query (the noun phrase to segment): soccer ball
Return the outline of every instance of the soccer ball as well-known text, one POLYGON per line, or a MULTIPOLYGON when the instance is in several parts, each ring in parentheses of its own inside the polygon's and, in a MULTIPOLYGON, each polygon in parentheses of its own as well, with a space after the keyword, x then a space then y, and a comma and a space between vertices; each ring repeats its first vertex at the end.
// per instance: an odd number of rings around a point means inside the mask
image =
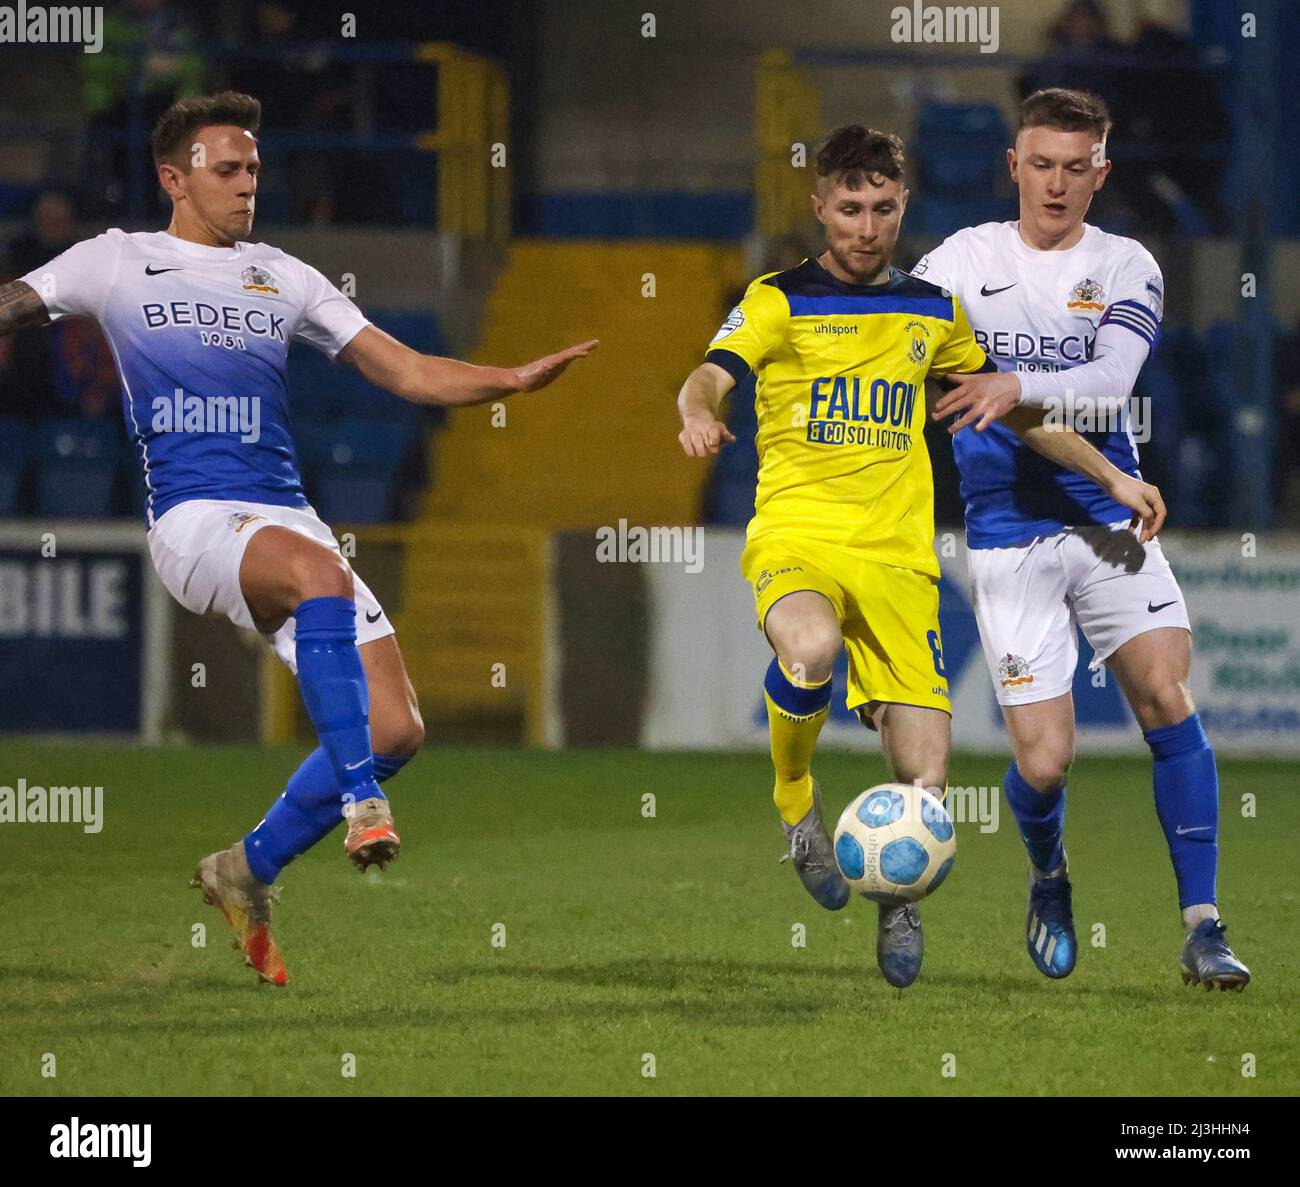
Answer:
POLYGON ((921 788, 907 784, 891 783, 869 788, 854 799, 843 812, 835 830, 834 849, 839 868, 851 886, 872 901, 919 900, 936 890, 949 875, 955 856, 955 831, 951 817, 938 798, 921 788))

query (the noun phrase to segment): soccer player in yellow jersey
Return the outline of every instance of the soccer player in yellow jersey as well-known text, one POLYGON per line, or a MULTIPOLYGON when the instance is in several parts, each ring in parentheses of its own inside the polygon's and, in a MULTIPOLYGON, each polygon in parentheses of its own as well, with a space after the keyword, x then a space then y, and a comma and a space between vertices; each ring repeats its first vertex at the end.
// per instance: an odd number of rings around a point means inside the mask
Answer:
MULTIPOLYGON (((897 137, 854 125, 833 131, 818 152, 813 210, 826 229, 827 250, 816 259, 754 281, 714 338, 704 363, 689 376, 677 400, 683 423, 679 439, 688 456, 705 457, 733 438, 717 417, 722 399, 738 380, 755 370, 760 465, 756 505, 741 565, 754 593, 759 624, 776 653, 765 680, 777 804, 798 875, 817 902, 830 909, 843 908, 851 892, 834 859, 810 763, 831 699, 831 671, 841 645, 849 652, 847 706, 879 734, 895 779, 945 792, 950 738, 950 707, 938 622, 938 566, 933 547, 933 482, 924 436, 927 376, 992 370, 957 299, 945 290, 890 267, 908 194, 903 184, 903 146, 897 137)), ((1034 448, 1069 467, 1093 476, 1156 531, 1164 518, 1157 491, 1119 471, 1075 433, 1045 429, 1041 411, 1022 409, 1005 420, 1034 448)), ((888 982, 905 987, 919 974, 923 945, 915 904, 881 903, 876 957, 888 982)))

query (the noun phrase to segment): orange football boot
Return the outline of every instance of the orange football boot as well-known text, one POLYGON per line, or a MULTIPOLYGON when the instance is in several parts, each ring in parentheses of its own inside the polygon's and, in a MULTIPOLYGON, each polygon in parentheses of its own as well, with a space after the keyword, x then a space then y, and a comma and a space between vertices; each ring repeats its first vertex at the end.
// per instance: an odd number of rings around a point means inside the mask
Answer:
POLYGON ((344 844, 346 854, 362 872, 372 865, 378 865, 382 871, 399 853, 401 841, 395 830, 389 803, 385 798, 371 798, 353 805, 348 815, 349 823, 344 844))
POLYGON ((242 951, 247 965, 255 970, 262 979, 279 987, 287 984, 287 973, 282 956, 270 933, 271 906, 275 898, 274 888, 258 880, 249 867, 242 839, 228 849, 211 854, 200 861, 192 885, 202 889, 204 902, 219 908, 236 936, 236 947, 242 951))

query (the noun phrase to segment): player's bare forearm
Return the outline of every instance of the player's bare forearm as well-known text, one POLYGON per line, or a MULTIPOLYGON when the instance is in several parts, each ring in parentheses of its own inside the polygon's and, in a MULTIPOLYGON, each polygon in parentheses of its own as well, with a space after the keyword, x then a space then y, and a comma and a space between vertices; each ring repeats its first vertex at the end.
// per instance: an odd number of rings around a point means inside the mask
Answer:
POLYGON ((412 403, 453 407, 480 404, 539 389, 556 380, 573 360, 588 356, 598 344, 594 339, 518 367, 482 366, 414 351, 375 326, 367 326, 339 353, 339 359, 356 369, 369 381, 412 403))
POLYGON ((1051 425, 1045 424, 1045 410, 1027 407, 1016 408, 1000 417, 1000 422, 1016 433, 1025 444, 1050 460, 1105 487, 1123 472, 1107 460, 1089 441, 1069 427, 1058 422, 1051 425))
POLYGON ((1027 446, 1061 466, 1090 479, 1119 502, 1133 511, 1142 524, 1141 538, 1148 541, 1158 533, 1166 518, 1166 509, 1158 489, 1126 473, 1114 465, 1080 434, 1060 423, 1045 424, 1046 410, 1022 405, 1002 416, 999 422, 1013 430, 1027 446))
POLYGON ((730 375, 716 364, 706 362, 697 367, 687 378, 679 393, 677 401, 678 410, 684 421, 689 417, 698 416, 716 417, 726 393, 733 384, 730 375))
POLYGON ((678 395, 677 405, 683 426, 678 439, 688 456, 699 457, 717 453, 723 443, 734 442, 735 438, 718 418, 723 398, 734 385, 734 381, 727 371, 713 363, 704 362, 688 376, 678 395))
POLYGON ((414 403, 453 407, 474 405, 501 399, 520 393, 524 390, 515 371, 511 369, 476 365, 444 357, 421 355, 413 367, 407 382, 395 393, 414 403))
POLYGON ((50 318, 43 300, 31 286, 22 281, 15 281, 0 287, 0 335, 5 335, 19 329, 40 327, 49 324, 50 318))

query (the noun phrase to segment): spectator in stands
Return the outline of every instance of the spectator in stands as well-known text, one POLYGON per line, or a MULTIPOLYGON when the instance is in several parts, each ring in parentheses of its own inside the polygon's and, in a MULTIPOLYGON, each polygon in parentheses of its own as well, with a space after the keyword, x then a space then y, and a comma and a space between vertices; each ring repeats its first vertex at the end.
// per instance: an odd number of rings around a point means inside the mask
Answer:
MULTIPOLYGON (((66 318, 48 330, 22 333, 0 340, 0 415, 17 416, 32 420, 54 415, 118 416, 120 388, 110 351, 99 329, 90 321, 66 318)), ((64 193, 47 191, 38 196, 31 213, 29 225, 5 245, 0 280, 8 280, 39 268, 80 239, 74 206, 64 193)))
MULTIPOLYGON (((96 215, 117 216, 126 210, 130 192, 129 153, 125 135, 131 129, 133 86, 139 89, 139 121, 133 131, 146 140, 156 118, 180 96, 203 93, 205 80, 198 29, 181 5, 165 0, 131 0, 119 9, 110 10, 103 16, 103 47, 100 53, 78 55, 84 106, 88 115, 87 146, 83 167, 84 204, 96 215)), ((141 156, 145 202, 141 215, 164 211, 148 151, 141 156)))
MULTIPOLYGON (((14 416, 32 421, 49 414, 55 406, 55 344, 46 332, 20 332, 0 340, 0 416, 14 416)), ((30 223, 5 245, 0 260, 0 281, 6 282, 31 270, 62 252, 77 239, 75 216, 72 205, 64 195, 53 190, 39 195, 32 209, 30 223)))
POLYGON ((40 193, 32 207, 29 227, 21 231, 5 245, 2 271, 6 281, 21 276, 66 250, 78 239, 75 210, 71 201, 62 192, 51 190, 40 193))
POLYGON ((1088 89, 1104 98, 1116 119, 1112 147, 1122 161, 1097 199, 1095 219, 1125 234, 1206 235, 1226 217, 1218 194, 1207 190, 1205 150, 1221 146, 1226 161, 1230 128, 1217 77, 1202 66, 1195 47, 1173 29, 1149 20, 1141 21, 1135 41, 1127 46, 1114 37, 1101 0, 1068 0, 1047 31, 1049 54, 1019 80, 1022 98, 1041 87, 1060 86, 1088 89))
MULTIPOLYGON (((262 51, 276 51, 275 58, 233 59, 227 71, 227 82, 232 90, 257 95, 272 126, 324 132, 351 131, 356 96, 355 71, 334 60, 328 40, 309 41, 301 13, 280 0, 266 0, 256 5, 249 43, 262 51)), ((278 154, 274 193, 285 196, 286 203, 298 202, 297 209, 288 204, 282 216, 297 222, 334 223, 338 205, 336 189, 344 162, 340 155, 304 146, 278 154)))
POLYGON ((49 413, 54 405, 54 378, 53 345, 46 332, 28 330, 0 338, 0 417, 16 417, 32 422, 49 413))

